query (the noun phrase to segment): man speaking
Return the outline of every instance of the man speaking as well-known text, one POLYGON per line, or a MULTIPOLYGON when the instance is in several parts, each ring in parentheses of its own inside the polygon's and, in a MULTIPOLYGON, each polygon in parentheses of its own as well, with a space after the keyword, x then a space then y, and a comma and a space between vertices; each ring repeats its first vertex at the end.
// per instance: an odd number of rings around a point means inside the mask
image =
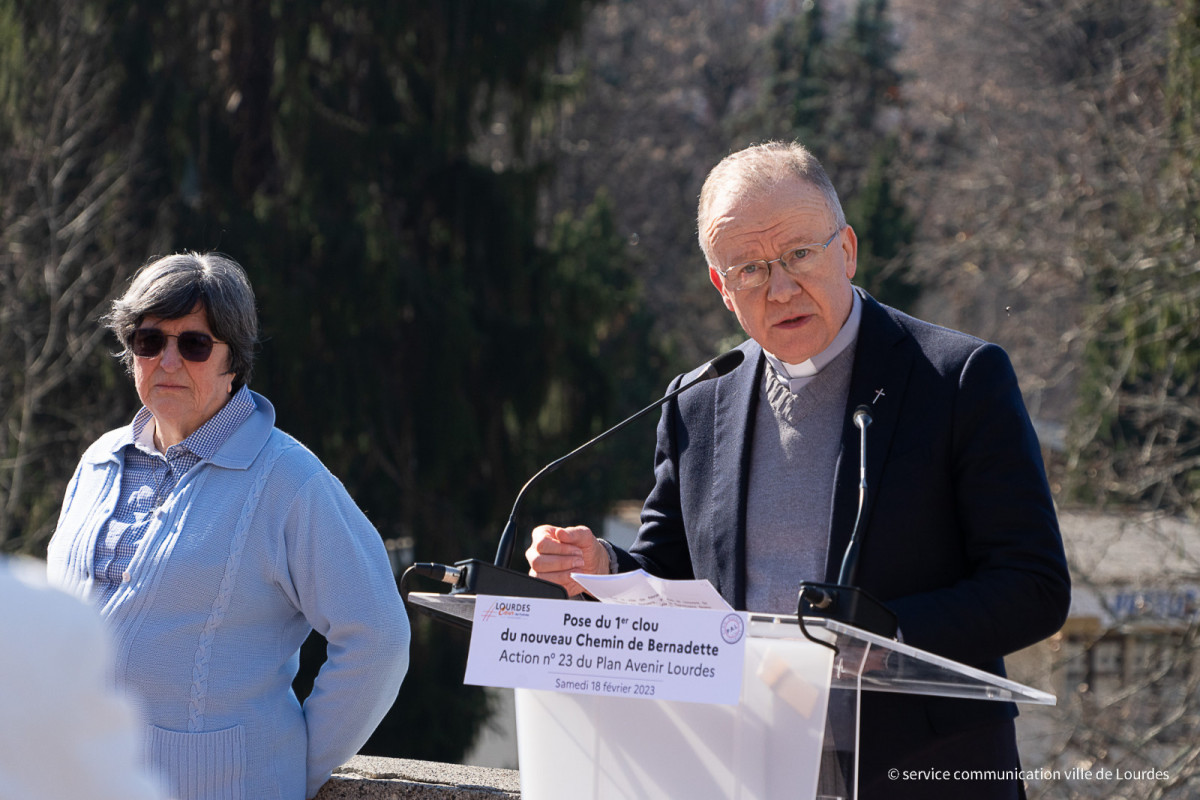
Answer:
MULTIPOLYGON (((666 404, 657 431, 654 486, 644 506, 638 537, 628 552, 596 538, 586 527, 539 526, 527 555, 533 574, 580 592, 569 572, 607 573, 639 568, 668 579, 707 578, 735 609, 795 614, 800 581, 834 582, 853 525, 858 501, 858 435, 852 411, 865 404, 873 420, 866 469, 871 488, 862 512, 857 583, 896 614, 903 642, 1002 676, 1004 656, 1057 632, 1069 607, 1069 577, 1040 451, 1009 358, 995 345, 909 317, 855 288, 857 241, 830 180, 816 159, 799 144, 767 143, 732 154, 711 171, 701 192, 697 228, 712 282, 751 339, 740 347, 747 358, 728 375, 699 385, 666 404)), ((862 697, 859 798, 1018 798, 1025 794, 1018 779, 974 782, 896 780, 888 777, 920 770, 1019 770, 1012 704, 868 692, 862 697)))

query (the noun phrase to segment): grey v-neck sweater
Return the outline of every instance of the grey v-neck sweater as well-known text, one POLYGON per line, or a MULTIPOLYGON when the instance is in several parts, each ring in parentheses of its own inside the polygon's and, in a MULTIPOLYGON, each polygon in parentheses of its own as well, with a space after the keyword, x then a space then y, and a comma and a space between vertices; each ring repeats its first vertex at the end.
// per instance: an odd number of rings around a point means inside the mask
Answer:
POLYGON ((824 581, 835 472, 854 358, 854 345, 850 345, 794 395, 769 366, 765 370, 757 408, 751 454, 746 530, 747 610, 774 613, 796 613, 798 583, 802 580, 824 581))

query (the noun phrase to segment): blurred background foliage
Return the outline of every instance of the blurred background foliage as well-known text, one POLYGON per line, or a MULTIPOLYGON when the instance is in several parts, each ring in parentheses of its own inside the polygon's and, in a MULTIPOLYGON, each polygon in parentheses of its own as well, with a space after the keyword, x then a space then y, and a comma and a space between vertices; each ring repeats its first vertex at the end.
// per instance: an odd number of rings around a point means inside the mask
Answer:
MULTIPOLYGON (((138 401, 96 320, 140 263, 178 249, 225 251, 247 267, 259 300, 264 335, 253 387, 276 403, 279 426, 306 442, 341 479, 387 540, 409 540, 418 561, 490 558, 513 496, 537 468, 654 399, 671 379, 743 338, 712 290, 695 241, 694 206, 705 172, 726 153, 755 141, 800 138, 825 161, 861 242, 858 281, 882 301, 1002 343, 1014 357, 1062 502, 1154 509, 1195 519, 1200 508, 1200 271, 1196 240, 1200 47, 1196 0, 968 0, 784 0, 750 4, 723 0, 437 0, 367 3, 338 0, 0 0, 0 549, 42 555, 77 455, 100 433, 130 420, 138 401)), ((461 685, 464 639, 415 616, 412 674, 368 752, 455 761, 466 751, 488 710, 479 690, 461 685)), ((521 529, 545 520, 599 524, 616 499, 643 497, 650 484, 651 420, 549 478, 526 502, 521 529)), ((321 656, 317 640, 306 647, 301 692, 321 656)))

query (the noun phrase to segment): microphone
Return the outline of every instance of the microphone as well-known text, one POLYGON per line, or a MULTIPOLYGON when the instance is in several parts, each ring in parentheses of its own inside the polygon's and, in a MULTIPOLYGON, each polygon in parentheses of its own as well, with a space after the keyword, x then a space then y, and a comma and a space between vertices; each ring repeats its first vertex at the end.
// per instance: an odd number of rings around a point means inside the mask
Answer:
POLYGON ((836 585, 802 581, 799 587, 797 614, 803 626, 803 617, 807 615, 832 619, 890 638, 895 638, 897 627, 895 614, 872 596, 854 585, 861 547, 862 514, 867 494, 866 460, 867 448, 867 428, 873 422, 868 405, 859 405, 853 413, 852 419, 860 434, 859 500, 855 522, 841 564, 836 585))
POLYGON ((563 456, 546 465, 529 479, 518 493, 501 536, 493 565, 475 558, 458 562, 452 567, 441 565, 422 565, 424 574, 452 584, 451 594, 488 594, 523 597, 545 597, 565 599, 567 595, 565 588, 558 585, 509 568, 516 542, 516 519, 521 502, 528 491, 535 483, 565 462, 698 384, 728 374, 744 360, 744 353, 739 350, 732 350, 712 359, 698 376, 563 456))
POLYGON ((859 556, 859 536, 862 511, 865 503, 867 487, 866 478, 866 458, 867 428, 873 420, 866 405, 859 405, 853 415, 853 422, 860 432, 860 468, 858 508, 854 525, 841 565, 837 583, 844 586, 853 585, 857 569, 859 556))

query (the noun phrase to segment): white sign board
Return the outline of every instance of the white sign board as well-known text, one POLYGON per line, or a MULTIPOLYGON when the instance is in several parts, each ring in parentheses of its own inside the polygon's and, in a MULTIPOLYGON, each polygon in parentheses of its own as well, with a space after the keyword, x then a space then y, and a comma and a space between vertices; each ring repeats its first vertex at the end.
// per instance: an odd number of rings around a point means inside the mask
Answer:
POLYGON ((476 601, 465 683, 495 687, 547 690, 570 693, 721 704, 737 704, 743 677, 747 614, 734 611, 624 606, 579 601, 479 596, 476 601))

